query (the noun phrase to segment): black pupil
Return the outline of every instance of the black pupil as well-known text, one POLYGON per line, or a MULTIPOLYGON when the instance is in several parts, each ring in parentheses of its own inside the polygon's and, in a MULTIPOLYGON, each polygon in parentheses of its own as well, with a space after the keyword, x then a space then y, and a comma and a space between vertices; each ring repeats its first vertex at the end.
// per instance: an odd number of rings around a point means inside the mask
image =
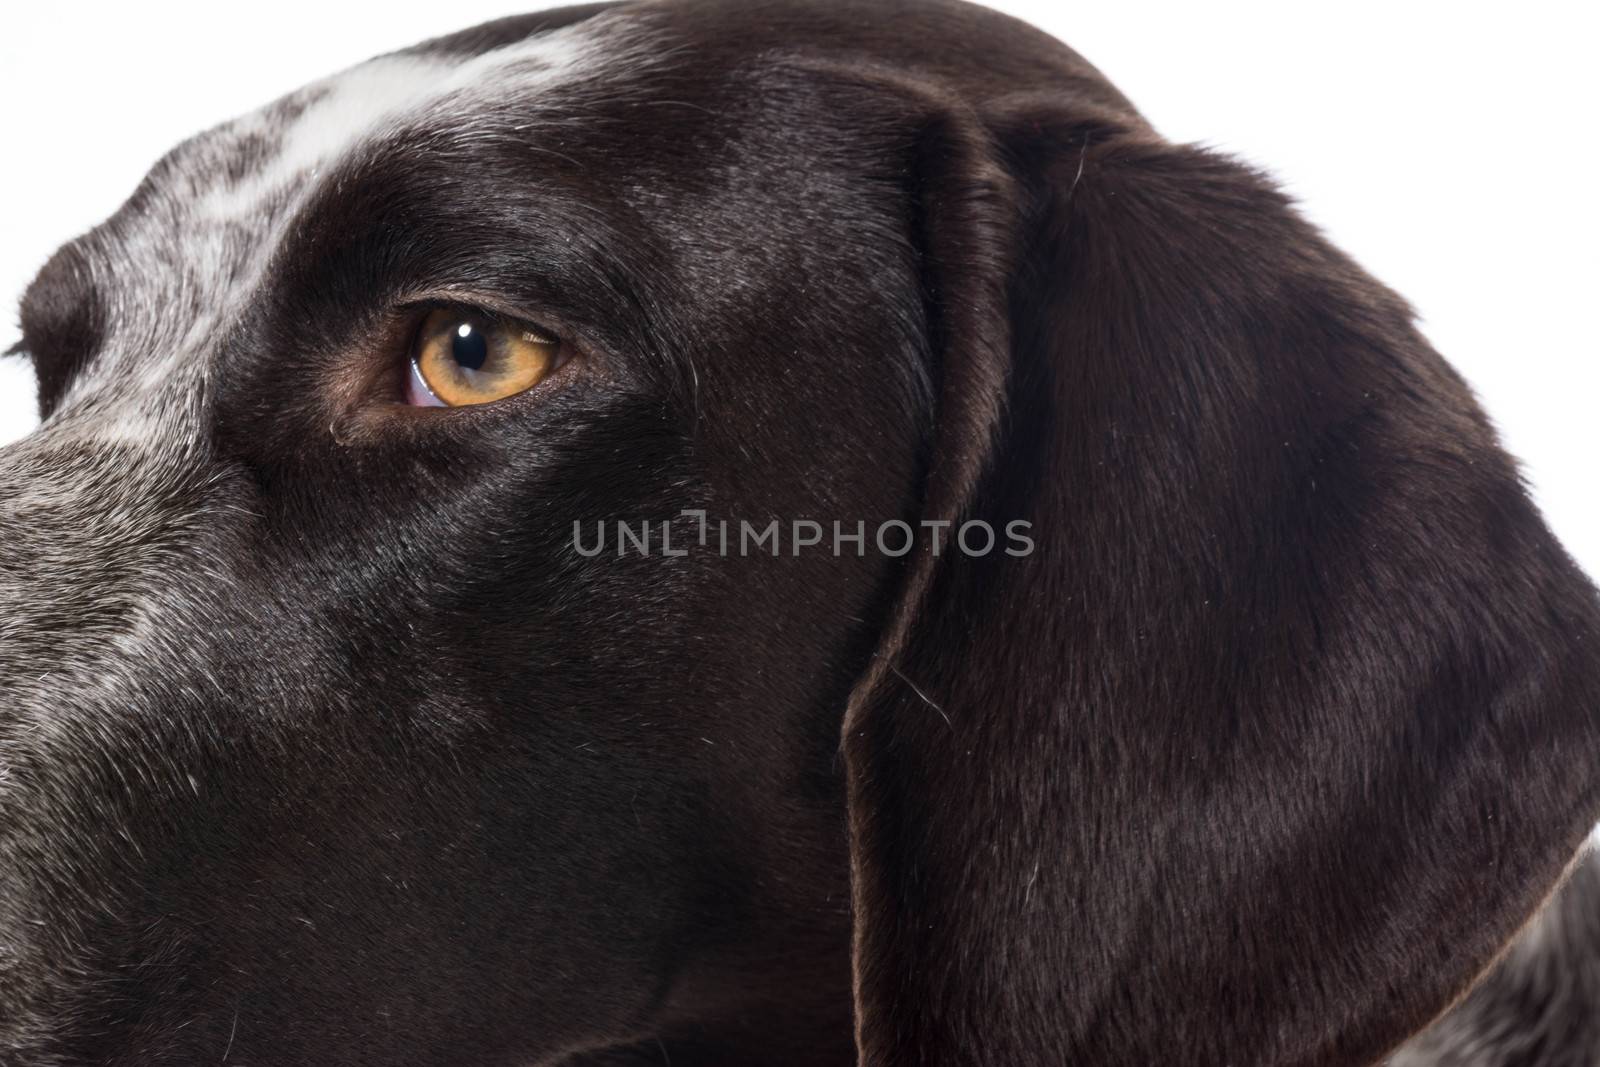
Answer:
POLYGON ((482 331, 466 322, 456 327, 452 336, 452 357, 463 368, 475 371, 482 368, 488 357, 488 346, 482 331))

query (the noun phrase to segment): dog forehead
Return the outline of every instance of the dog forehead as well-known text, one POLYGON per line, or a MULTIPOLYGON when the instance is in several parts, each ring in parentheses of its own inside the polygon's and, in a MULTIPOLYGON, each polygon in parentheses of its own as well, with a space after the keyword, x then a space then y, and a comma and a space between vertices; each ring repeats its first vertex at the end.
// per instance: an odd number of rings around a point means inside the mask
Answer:
POLYGON ((593 77, 606 39, 586 23, 544 32, 475 54, 424 48, 384 55, 304 87, 258 110, 191 138, 165 155, 119 212, 77 242, 83 285, 96 299, 102 329, 98 356, 79 376, 42 431, 126 444, 147 444, 152 436, 174 432, 174 416, 195 406, 169 402, 176 392, 194 393, 227 329, 246 311, 302 205, 347 162, 401 130, 421 128, 462 129, 537 99, 540 93, 575 76, 593 77))
POLYGON ((198 205, 198 215, 208 220, 251 218, 261 205, 295 184, 310 184, 330 166, 387 132, 418 123, 463 121, 517 104, 533 92, 582 70, 589 70, 601 43, 592 28, 581 24, 550 31, 473 55, 423 48, 381 56, 307 86, 277 102, 213 131, 232 157, 255 157, 246 168, 231 167, 230 180, 211 186, 198 205), (257 154, 254 145, 270 144, 270 151, 257 154))

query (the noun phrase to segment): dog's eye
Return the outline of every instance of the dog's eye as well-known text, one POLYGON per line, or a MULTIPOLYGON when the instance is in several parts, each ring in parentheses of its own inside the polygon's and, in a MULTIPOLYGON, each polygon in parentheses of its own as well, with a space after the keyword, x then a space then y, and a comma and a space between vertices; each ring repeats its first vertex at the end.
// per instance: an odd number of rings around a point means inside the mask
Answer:
POLYGON ((454 307, 434 310, 425 317, 413 343, 407 401, 416 406, 458 406, 487 403, 523 392, 533 387, 555 368, 561 349, 561 342, 528 325, 477 309, 454 307))

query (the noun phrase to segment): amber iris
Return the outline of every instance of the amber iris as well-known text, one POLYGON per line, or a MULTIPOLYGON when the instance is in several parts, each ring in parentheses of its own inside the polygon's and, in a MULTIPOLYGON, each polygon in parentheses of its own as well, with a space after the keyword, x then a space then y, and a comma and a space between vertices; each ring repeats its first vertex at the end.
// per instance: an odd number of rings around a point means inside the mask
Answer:
POLYGON ((457 406, 487 403, 523 392, 538 384, 555 366, 560 350, 560 341, 527 324, 482 310, 456 307, 432 310, 421 323, 412 348, 412 384, 408 394, 412 404, 457 406))

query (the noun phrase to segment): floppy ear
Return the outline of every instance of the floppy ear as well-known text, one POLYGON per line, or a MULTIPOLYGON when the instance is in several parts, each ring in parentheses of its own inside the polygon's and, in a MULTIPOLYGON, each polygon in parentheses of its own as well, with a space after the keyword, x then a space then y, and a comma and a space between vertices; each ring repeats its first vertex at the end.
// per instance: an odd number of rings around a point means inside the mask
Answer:
POLYGON ((1468 389, 1414 329, 1408 307, 1325 242, 1261 177, 1218 155, 1160 142, 1141 124, 1014 97, 977 116, 952 107, 927 122, 917 150, 919 226, 940 400, 923 519, 989 523, 1000 539, 987 556, 923 542, 871 671, 854 692, 843 727, 852 834, 858 1043, 863 1064, 1366 1064, 1425 1025, 1467 988, 1549 894, 1600 812, 1600 619, 1594 591, 1543 525, 1468 389), (1027 521, 1032 553, 1007 555, 1006 525, 1027 521))

